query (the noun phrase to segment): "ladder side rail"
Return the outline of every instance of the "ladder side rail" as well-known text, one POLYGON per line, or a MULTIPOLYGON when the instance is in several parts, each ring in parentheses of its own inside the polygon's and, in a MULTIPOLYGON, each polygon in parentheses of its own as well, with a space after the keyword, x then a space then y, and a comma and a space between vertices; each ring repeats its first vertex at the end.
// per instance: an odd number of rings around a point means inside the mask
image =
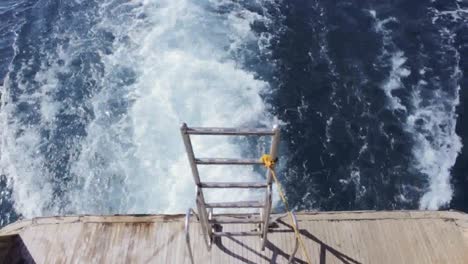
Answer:
MULTIPOLYGON (((274 133, 271 144, 270 151, 270 155, 273 160, 276 160, 277 158, 278 148, 280 137, 280 131, 278 126, 276 124, 273 129, 274 133)), ((270 170, 267 170, 267 183, 270 184, 272 183, 272 174, 270 170)))
MULTIPOLYGON (((267 191, 265 195, 265 204, 263 216, 264 217, 263 222, 262 247, 261 245, 262 252, 265 248, 269 224, 269 220, 271 211, 272 203, 272 175, 271 170, 267 169, 266 177, 268 186, 267 191)), ((274 134, 272 138, 270 150, 270 155, 273 160, 277 159, 278 148, 280 136, 280 131, 278 125, 275 125, 273 129, 274 134)))
POLYGON ((204 230, 210 239, 210 243, 212 236, 212 231, 208 222, 208 218, 207 211, 205 204, 206 204, 202 191, 200 187, 201 183, 198 170, 196 163, 193 149, 190 138, 187 132, 187 126, 184 122, 181 127, 181 132, 184 143, 188 157, 192 173, 195 183, 197 187, 197 203, 199 207, 199 214, 202 221, 202 225, 206 226, 204 230))
POLYGON ((205 213, 207 209, 203 209, 202 203, 200 200, 199 192, 198 191, 198 186, 197 188, 196 203, 197 209, 199 212, 199 216, 201 228, 203 233, 203 237, 208 250, 212 249, 211 248, 211 236, 208 230, 211 230, 211 226, 209 225, 208 220, 206 214, 201 213, 204 211, 205 213))
POLYGON ((184 143, 184 144, 189 161, 193 177, 196 185, 200 186, 201 183, 198 170, 197 167, 193 149, 190 138, 187 132, 187 126, 184 122, 181 127, 181 132, 184 143))
POLYGON ((269 186, 266 190, 265 207, 264 205, 263 211, 262 218, 263 216, 262 223, 262 230, 261 228, 262 233, 261 238, 261 250, 263 251, 265 248, 269 226, 269 220, 271 211, 272 203, 272 189, 270 184, 269 186))

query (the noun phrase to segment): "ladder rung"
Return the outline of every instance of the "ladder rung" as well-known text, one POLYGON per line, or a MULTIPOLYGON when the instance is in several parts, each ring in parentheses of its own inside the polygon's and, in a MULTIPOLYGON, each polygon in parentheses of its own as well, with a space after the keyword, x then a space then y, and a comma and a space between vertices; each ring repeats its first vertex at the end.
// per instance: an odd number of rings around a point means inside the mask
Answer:
POLYGON ((196 159, 195 160, 196 164, 203 165, 254 165, 258 164, 259 165, 264 164, 258 159, 236 159, 216 158, 198 158, 196 159))
POLYGON ((210 223, 217 224, 252 224, 263 223, 263 220, 258 217, 241 217, 243 218, 237 217, 224 217, 220 218, 216 217, 213 219, 209 220, 210 223))
POLYGON ((206 203, 206 207, 209 208, 260 208, 264 207, 264 206, 263 202, 255 201, 242 201, 240 202, 228 202, 210 203, 206 203))
POLYGON ((203 182, 205 183, 201 183, 201 187, 204 188, 264 188, 268 186, 266 182, 265 183, 261 182, 203 182))
POLYGON ((270 129, 259 129, 237 128, 207 128, 194 127, 190 128, 187 128, 187 133, 193 135, 257 135, 259 136, 274 135, 274 131, 270 129))
POLYGON ((213 235, 216 236, 250 236, 254 236, 261 235, 261 232, 255 231, 251 231, 249 232, 213 232, 213 235))

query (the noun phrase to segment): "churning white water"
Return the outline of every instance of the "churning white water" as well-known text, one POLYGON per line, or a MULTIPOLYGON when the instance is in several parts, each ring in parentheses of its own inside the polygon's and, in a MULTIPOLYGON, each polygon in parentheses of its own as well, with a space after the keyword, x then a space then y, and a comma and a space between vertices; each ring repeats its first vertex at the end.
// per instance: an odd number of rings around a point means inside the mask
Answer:
MULTIPOLYGON (((405 117, 403 127, 413 139, 412 153, 413 157, 412 167, 428 179, 428 187, 419 202, 420 209, 428 209, 435 210, 448 204, 452 200, 453 191, 450 182, 451 170, 462 147, 461 140, 455 130, 457 118, 456 109, 459 103, 459 86, 457 82, 461 75, 459 67, 460 55, 454 47, 454 35, 446 28, 441 28, 439 32, 444 40, 441 49, 450 51, 446 54, 453 54, 454 60, 457 64, 451 77, 453 81, 447 83, 431 80, 436 88, 431 90, 428 85, 426 72, 434 70, 426 67, 421 68, 419 73, 422 77, 414 87, 405 87, 402 80, 412 74, 405 64, 407 59, 403 51, 399 49, 393 41, 391 35, 391 29, 387 28, 387 24, 399 22, 393 17, 381 20, 377 19, 375 11, 371 11, 371 15, 376 19, 376 31, 382 35, 383 41, 383 54, 390 58, 392 67, 387 80, 381 85, 389 101, 389 108, 404 114, 405 117), (409 108, 402 104, 400 98, 392 92, 399 89, 410 90, 412 95, 409 108)), ((439 17, 439 13, 435 12, 433 17, 439 17)), ((437 19, 431 21, 436 24, 437 19)))
MULTIPOLYGON (((19 102, 12 102, 8 93, 8 78, 5 83, 2 111, 1 172, 7 176, 17 211, 27 217, 49 214, 74 213, 158 213, 182 212, 194 203, 194 185, 179 131, 180 124, 184 121, 193 126, 272 126, 272 120, 261 97, 269 91, 268 83, 257 79, 253 73, 243 68, 244 51, 248 45, 258 48, 259 37, 251 30, 252 22, 266 18, 229 1, 201 1, 179 0, 153 1, 142 0, 122 3, 111 1, 100 4, 97 22, 91 30, 100 30, 113 34, 111 52, 98 54, 105 72, 92 78, 98 88, 87 101, 93 112, 93 119, 86 124, 86 136, 75 140, 68 148, 72 155, 67 167, 72 177, 64 183, 58 183, 46 166, 47 160, 41 153, 41 128, 55 129, 58 110, 80 112, 79 108, 72 108, 67 101, 58 101, 49 95, 54 91, 59 73, 70 71, 74 56, 84 46, 81 39, 70 37, 70 44, 49 52, 62 62, 53 64, 43 61, 43 67, 34 77, 40 86, 34 94, 25 93, 19 102), (21 102, 36 101, 41 118, 40 125, 27 127, 20 121, 12 118, 12 114, 21 102), (62 184, 60 196, 54 195, 55 184, 62 184), (116 107, 116 101, 127 102, 116 107), (65 206, 59 207, 60 201, 64 201, 65 206)), ((240 157, 249 149, 223 137, 193 139, 195 154, 206 157, 240 157)), ((210 167, 201 169, 201 178, 207 181, 259 181, 263 177, 251 168, 236 167, 227 169, 210 167)), ((257 194, 249 191, 219 191, 208 193, 208 200, 234 200, 254 198, 257 194)))

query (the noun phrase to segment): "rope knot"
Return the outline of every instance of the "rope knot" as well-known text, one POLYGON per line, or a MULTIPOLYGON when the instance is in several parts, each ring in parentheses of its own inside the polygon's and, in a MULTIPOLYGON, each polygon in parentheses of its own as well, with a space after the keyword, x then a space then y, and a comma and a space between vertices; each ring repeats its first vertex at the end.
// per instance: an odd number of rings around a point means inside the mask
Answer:
POLYGON ((262 159, 260 159, 264 166, 268 168, 273 169, 277 160, 277 158, 275 159, 272 158, 271 155, 267 154, 263 154, 261 158, 262 159))

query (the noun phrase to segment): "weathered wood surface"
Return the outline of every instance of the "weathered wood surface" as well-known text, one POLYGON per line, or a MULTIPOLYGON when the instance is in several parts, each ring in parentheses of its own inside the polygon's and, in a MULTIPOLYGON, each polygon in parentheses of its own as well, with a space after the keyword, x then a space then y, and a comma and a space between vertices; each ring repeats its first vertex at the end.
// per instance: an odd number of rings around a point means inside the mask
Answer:
MULTIPOLYGON (((459 263, 468 264, 468 215, 457 212, 411 211, 378 212, 365 211, 361 212, 298 213, 299 226, 307 248, 315 263, 459 263)), ((38 218, 26 220, 9 225, 0 231, 0 242, 9 240, 11 235, 18 234, 31 255, 39 263, 189 263, 184 234, 184 215, 151 215, 149 216, 81 216, 38 218)), ((224 237, 217 241, 210 252, 206 249, 199 224, 195 221, 191 223, 190 234, 195 263, 286 263, 290 253, 294 247, 294 236, 285 217, 269 236, 266 251, 259 250, 261 245, 259 237, 224 237)), ((246 225, 230 224, 222 231, 250 231, 256 229, 255 225, 246 225)), ((305 263, 299 248, 295 263, 305 263)))

